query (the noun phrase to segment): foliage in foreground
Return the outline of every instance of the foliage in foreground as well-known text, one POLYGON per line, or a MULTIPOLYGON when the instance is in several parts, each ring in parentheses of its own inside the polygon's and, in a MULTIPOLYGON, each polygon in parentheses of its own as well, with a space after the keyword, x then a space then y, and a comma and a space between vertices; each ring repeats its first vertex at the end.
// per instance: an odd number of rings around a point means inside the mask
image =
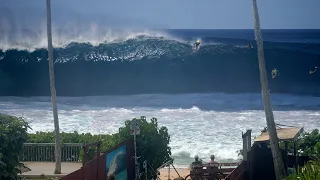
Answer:
MULTIPOLYGON (((156 170, 159 167, 167 161, 172 160, 170 156, 171 154, 171 148, 168 146, 170 141, 170 137, 168 133, 168 129, 164 126, 160 127, 159 126, 156 118, 151 118, 149 123, 143 115, 140 119, 136 119, 140 127, 141 134, 137 136, 137 156, 142 156, 139 160, 141 167, 143 162, 147 159, 147 162, 152 168, 148 167, 148 177, 151 177, 151 175, 154 175, 152 169, 156 170)), ((125 121, 125 127, 119 128, 119 132, 117 135, 120 141, 130 138, 130 121, 125 121)))
POLYGON ((23 119, 8 115, 0 114, 0 171, 0 180, 13 180, 18 179, 17 175, 21 171, 17 168, 21 165, 19 162, 19 156, 21 152, 23 147, 23 143, 25 143, 27 139, 27 131, 29 127, 27 123, 23 119))
MULTIPOLYGON (((299 155, 306 156, 316 156, 320 157, 320 134, 318 129, 315 129, 310 132, 306 132, 301 135, 298 139, 296 143, 297 147, 297 152, 299 155)), ((294 147, 293 142, 289 142, 288 145, 288 151, 292 153, 293 153, 294 149, 294 147)), ((285 149, 285 144, 284 142, 280 142, 280 147, 281 149, 285 149)), ((238 155, 238 156, 242 155, 242 149, 237 151, 238 155)))
MULTIPOLYGON (((304 133, 298 138, 297 143, 297 150, 300 155, 309 156, 316 156, 320 157, 320 134, 318 129, 315 129, 310 132, 306 132, 304 133)), ((293 151, 294 147, 292 142, 289 142, 288 145, 288 150, 292 152, 293 154, 293 151)), ((281 143, 280 145, 284 150, 284 143, 281 143)))
POLYGON ((302 167, 297 169, 299 170, 295 172, 294 173, 294 174, 288 176, 285 180, 316 180, 320 179, 320 159, 318 158, 314 159, 316 160, 311 160, 302 167))
MULTIPOLYGON (((148 164, 155 170, 164 163, 169 160, 170 160, 171 150, 169 146, 170 138, 167 127, 159 127, 158 123, 156 118, 152 118, 148 122, 143 115, 140 119, 136 119, 139 125, 141 134, 137 136, 137 156, 141 156, 139 160, 141 167, 144 160, 147 160, 148 164)), ((83 134, 85 133, 80 134, 76 132, 70 133, 66 133, 62 132, 60 135, 62 146, 63 148, 63 143, 92 143, 98 141, 100 138, 102 142, 101 151, 103 152, 107 151, 116 145, 120 143, 134 137, 130 133, 130 126, 131 120, 126 120, 124 126, 120 128, 118 132, 114 134, 110 135, 93 135, 89 133, 83 134)), ((55 143, 54 132, 38 132, 35 134, 28 134, 28 143, 55 143)), ((94 149, 90 148, 88 153, 89 159, 92 159, 94 155, 94 149)), ((154 172, 150 169, 148 169, 149 177, 154 172)), ((83 151, 80 154, 80 161, 82 155, 83 151)))

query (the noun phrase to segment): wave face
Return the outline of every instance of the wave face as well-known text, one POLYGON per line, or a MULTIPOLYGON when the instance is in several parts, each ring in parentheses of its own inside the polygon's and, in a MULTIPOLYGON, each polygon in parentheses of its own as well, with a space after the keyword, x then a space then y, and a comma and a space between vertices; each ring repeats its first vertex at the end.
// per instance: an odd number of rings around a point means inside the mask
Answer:
MULTIPOLYGON (((173 93, 197 93, 212 92, 241 93, 260 92, 260 84, 258 62, 253 30, 174 30, 125 32, 125 31, 110 31, 103 33, 98 33, 92 29, 85 34, 76 31, 71 35, 66 35, 62 32, 55 31, 53 35, 54 43, 55 72, 57 95, 62 96, 82 96, 116 94, 173 93), (203 41, 200 48, 196 53, 192 49, 192 44, 198 37, 203 41), (248 44, 254 44, 253 50, 244 47, 248 44)), ((320 71, 309 76, 309 70, 320 65, 320 30, 265 30, 263 33, 266 63, 270 88, 271 92, 297 94, 320 95, 320 71), (271 79, 271 70, 274 66, 281 74, 275 79, 271 79)), ((0 41, 0 95, 11 96, 37 96, 50 95, 48 66, 45 33, 38 32, 27 35, 11 36, 1 36, 0 41)))

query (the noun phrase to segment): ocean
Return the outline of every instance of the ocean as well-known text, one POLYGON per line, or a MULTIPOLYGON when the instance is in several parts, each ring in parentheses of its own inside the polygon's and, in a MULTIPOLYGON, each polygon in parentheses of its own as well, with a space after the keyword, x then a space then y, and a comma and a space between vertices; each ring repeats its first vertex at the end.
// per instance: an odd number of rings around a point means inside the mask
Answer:
MULTIPOLYGON (((72 132, 115 133, 125 120, 140 116, 157 117, 160 125, 167 126, 171 137, 170 147, 177 166, 186 166, 191 162, 194 155, 198 155, 204 160, 209 160, 210 155, 214 154, 219 162, 236 161, 240 158, 236 151, 242 148, 241 133, 249 129, 253 129, 253 136, 257 136, 266 125, 261 97, 257 53, 253 30, 110 30, 102 32, 91 28, 90 32, 76 32, 54 31, 53 36, 56 84, 61 131, 72 132), (202 40, 199 51, 192 51, 192 45, 198 39, 202 40), (251 43, 254 48, 246 48, 251 43)), ((316 66, 320 67, 320 30, 263 30, 266 64, 269 84, 276 123, 292 126, 304 126, 306 131, 320 127, 320 70, 310 75, 308 71, 316 66), (271 78, 271 68, 279 69, 277 78, 271 78)), ((18 35, 0 36, 0 112, 23 117, 29 122, 32 128, 31 132, 53 130, 53 124, 51 108, 45 31, 35 33, 23 32, 18 35)))

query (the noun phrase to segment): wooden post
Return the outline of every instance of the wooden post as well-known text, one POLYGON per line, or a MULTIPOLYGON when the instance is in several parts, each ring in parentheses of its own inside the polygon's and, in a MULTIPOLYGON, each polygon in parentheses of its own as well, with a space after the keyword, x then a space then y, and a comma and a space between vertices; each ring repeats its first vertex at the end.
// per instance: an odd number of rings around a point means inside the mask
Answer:
POLYGON ((243 144, 243 148, 242 153, 244 162, 245 161, 247 161, 247 155, 248 151, 247 146, 248 144, 246 136, 246 132, 245 134, 242 133, 243 144))
MULTIPOLYGON (((246 159, 247 157, 246 163, 246 167, 247 171, 250 170, 250 164, 252 159, 250 158, 252 157, 251 154, 252 153, 248 153, 251 151, 251 134, 252 130, 250 129, 248 129, 246 133, 244 134, 246 134, 247 142, 247 148, 246 159)), ((251 178, 250 176, 249 178, 251 178)))
POLYGON ((99 157, 101 152, 101 141, 99 141, 97 145, 97 152, 96 156, 99 157))
POLYGON ((251 149, 251 145, 252 147, 251 142, 251 134, 252 130, 250 128, 249 131, 248 129, 246 133, 247 139, 247 143, 248 141, 247 146, 247 150, 250 151, 251 149))
POLYGON ((170 165, 169 163, 168 170, 168 180, 171 180, 171 176, 170 178, 171 175, 170 174, 170 165))
POLYGON ((295 166, 296 172, 298 169, 298 160, 297 149, 297 145, 295 140, 294 142, 294 150, 295 162, 295 166))
POLYGON ((286 160, 285 167, 287 175, 288 173, 288 143, 289 142, 285 141, 285 154, 286 152, 285 157, 285 162, 286 160))
POLYGON ((96 152, 97 164, 97 179, 99 179, 99 169, 101 168, 98 168, 99 166, 99 162, 100 150, 101 146, 101 142, 100 140, 97 144, 97 154, 96 152))
POLYGON ((86 161, 87 163, 87 159, 88 147, 89 146, 85 145, 83 147, 83 152, 82 165, 84 168, 86 161))

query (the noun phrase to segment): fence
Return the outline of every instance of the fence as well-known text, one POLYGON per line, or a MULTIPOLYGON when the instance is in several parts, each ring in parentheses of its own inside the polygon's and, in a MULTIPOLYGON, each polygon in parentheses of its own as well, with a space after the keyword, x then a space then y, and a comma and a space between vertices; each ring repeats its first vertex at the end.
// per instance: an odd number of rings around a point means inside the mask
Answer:
MULTIPOLYGON (((23 146, 23 151, 19 159, 21 161, 25 161, 23 162, 30 161, 42 161, 51 162, 55 161, 55 155, 54 151, 55 147, 55 143, 25 143, 23 146)), ((79 162, 81 161, 80 157, 80 153, 82 149, 83 143, 65 143, 61 145, 61 161, 64 162, 79 162)))

